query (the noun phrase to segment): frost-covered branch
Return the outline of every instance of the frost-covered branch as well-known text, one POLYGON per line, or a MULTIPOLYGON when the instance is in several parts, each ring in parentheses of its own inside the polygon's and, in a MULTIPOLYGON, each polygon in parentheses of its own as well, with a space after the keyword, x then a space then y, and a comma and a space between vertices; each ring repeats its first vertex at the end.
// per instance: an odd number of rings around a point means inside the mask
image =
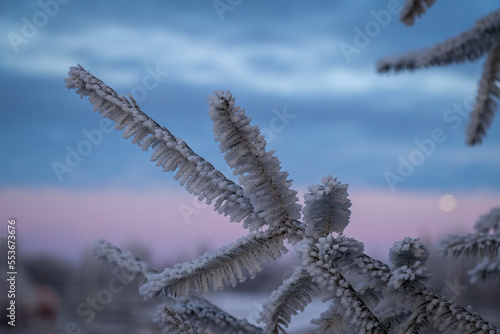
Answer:
POLYGON ((483 73, 479 83, 479 87, 476 99, 475 104, 470 114, 470 120, 467 126, 466 132, 467 134, 467 143, 470 145, 474 145, 481 142, 486 135, 487 131, 491 124, 498 107, 497 99, 500 99, 500 91, 498 84, 500 77, 500 44, 497 44, 488 54, 484 67, 483 73))
POLYGON ((420 330, 426 329, 427 324, 432 324, 441 331, 448 334, 467 333, 481 333, 496 334, 500 333, 500 329, 495 325, 484 320, 475 312, 471 308, 467 309, 458 305, 446 297, 438 294, 429 289, 425 288, 407 295, 406 298, 412 301, 414 306, 407 322, 403 326, 401 333, 424 333, 420 330))
POLYGON ((351 201, 348 199, 347 186, 329 175, 322 179, 322 185, 315 185, 308 188, 309 192, 304 195, 305 202, 305 206, 303 210, 304 218, 307 225, 306 234, 309 237, 317 238, 325 236, 333 232, 342 233, 344 229, 349 223, 351 201))
POLYGON ((486 214, 482 215, 475 224, 474 228, 476 233, 461 235, 450 235, 440 241, 440 245, 441 251, 444 256, 450 255, 456 258, 462 256, 482 258, 482 261, 473 269, 467 273, 472 284, 480 280, 484 281, 488 279, 500 279, 500 207, 495 207, 486 214))
POLYGON ((430 8, 434 4, 436 0, 406 0, 400 13, 400 20, 408 26, 413 25, 415 20, 415 17, 419 17, 426 13, 427 8, 426 7, 430 8))
MULTIPOLYGON (((227 179, 210 164, 197 155, 182 141, 141 111, 132 98, 126 99, 79 66, 70 68, 67 88, 76 88, 80 96, 88 96, 96 111, 116 122, 116 128, 124 130, 124 136, 144 149, 153 148, 152 160, 166 171, 177 171, 175 177, 190 192, 214 206, 219 213, 230 216, 231 221, 242 221, 252 233, 212 253, 207 253, 192 261, 176 265, 161 272, 131 254, 103 241, 96 242, 94 249, 97 257, 123 269, 130 279, 143 275, 148 281, 139 290, 146 298, 164 293, 168 303, 158 307, 154 320, 168 333, 208 334, 217 333, 285 333, 292 316, 303 310, 317 292, 325 292, 329 308, 313 321, 318 333, 334 332, 349 333, 421 333, 432 325, 450 333, 499 333, 498 327, 484 320, 472 310, 463 308, 447 298, 437 294, 427 285, 428 274, 425 265, 429 253, 419 239, 405 238, 392 247, 389 255, 391 266, 363 254, 364 244, 342 234, 349 222, 351 202, 348 197, 347 185, 330 176, 323 178, 321 184, 309 187, 303 210, 304 222, 300 221, 301 208, 286 172, 281 171, 280 163, 273 153, 265 150, 266 143, 257 126, 250 126, 251 120, 240 107, 235 107, 234 99, 228 91, 220 91, 209 97, 210 115, 214 124, 214 133, 227 162, 240 177, 241 187, 227 179), (302 262, 264 304, 260 319, 266 328, 256 327, 245 320, 234 317, 193 293, 202 293, 237 284, 255 276, 266 265, 286 252, 285 239, 295 244, 297 253, 302 262)), ((476 234, 450 237, 443 242, 445 253, 455 255, 478 255, 489 259, 478 266, 470 273, 476 280, 499 275, 500 208, 496 208, 476 222, 476 234)), ((496 75, 485 78, 484 94, 497 97, 496 75)), ((483 135, 491 117, 478 111, 476 115, 477 131, 483 135)), ((413 1, 408 17, 422 14, 423 1, 413 1)), ((497 70, 497 54, 490 55, 487 74, 497 70)), ((487 105, 494 106, 493 102, 486 102, 480 109, 487 105)), ((424 1, 430 7, 432 1, 424 1)))
POLYGON ((209 330, 214 333, 221 334, 259 334, 264 333, 263 329, 250 323, 244 319, 237 318, 229 314, 201 297, 192 295, 187 298, 182 297, 174 299, 176 303, 174 310, 180 314, 185 319, 199 329, 209 330))
POLYGON ((475 257, 486 257, 492 258, 497 256, 500 244, 500 232, 492 234, 476 234, 478 233, 462 235, 450 235, 440 242, 441 251, 444 256, 450 255, 456 258, 460 256, 475 257))
MULTIPOLYGON (((209 114, 213 123, 213 130, 217 141, 227 163, 234 170, 234 174, 239 176, 239 181, 244 190, 245 195, 249 198, 254 207, 255 212, 271 227, 289 226, 294 233, 294 225, 288 223, 294 220, 300 219, 301 206, 296 203, 298 199, 294 190, 290 189, 291 184, 287 172, 281 171, 280 162, 274 155, 274 151, 266 151, 266 141, 258 127, 250 125, 251 118, 249 118, 241 107, 235 105, 235 100, 229 91, 215 91, 213 95, 209 96, 209 114)), ((255 229, 261 226, 251 226, 255 229)))
POLYGON ((98 111, 102 117, 106 117, 116 122, 115 129, 124 130, 123 135, 126 139, 132 138, 132 143, 136 144, 146 151, 150 148, 154 149, 151 159, 165 171, 177 171, 174 177, 188 192, 198 196, 199 200, 209 203, 214 202, 214 207, 219 213, 230 216, 231 221, 238 221, 245 220, 245 227, 259 225, 261 220, 257 215, 249 199, 244 195, 243 190, 240 186, 229 180, 209 163, 195 153, 191 149, 183 140, 172 135, 166 128, 159 125, 141 110, 130 96, 130 101, 122 95, 118 94, 100 80, 79 65, 69 69, 69 78, 65 79, 67 88, 76 89, 76 93, 88 97, 90 103, 94 105, 94 111, 98 111))
POLYGON ((313 282, 311 277, 307 270, 299 266, 295 270, 291 277, 285 280, 281 286, 273 292, 270 298, 263 303, 263 309, 260 315, 259 322, 262 322, 266 325, 267 333, 286 333, 285 328, 287 328, 291 321, 291 317, 298 314, 298 311, 303 311, 306 306, 312 301, 312 296, 318 293, 319 287, 313 282))
POLYGON ((93 250, 95 255, 98 260, 104 261, 125 271, 129 276, 129 281, 139 276, 145 277, 150 274, 158 273, 158 270, 138 257, 134 255, 129 251, 123 251, 105 240, 98 240, 93 245, 93 250))
POLYGON ((157 307, 153 320, 156 323, 162 328, 164 333, 173 334, 208 334, 204 331, 199 329, 194 326, 190 325, 184 317, 167 304, 162 304, 157 307))
MULTIPOLYGON (((431 48, 413 51, 403 55, 381 59, 377 65, 378 72, 413 70, 433 66, 443 66, 455 63, 461 63, 469 61, 473 61, 486 54, 488 55, 480 82, 476 100, 467 129, 467 144, 474 145, 481 143, 491 123, 499 103, 495 99, 499 98, 500 94, 498 86, 500 50, 500 9, 477 21, 474 27, 454 38, 449 39, 431 48)), ((408 0, 401 13, 403 22, 407 24, 413 23, 414 15, 426 10, 421 1, 417 0, 408 0)), ((424 1, 430 6, 433 1, 424 1)))
POLYGON ((489 279, 494 280, 500 280, 500 257, 497 257, 492 260, 485 257, 480 263, 476 265, 476 267, 468 271, 469 278, 471 283, 475 283, 479 281, 485 281, 489 279))
POLYGON ((478 21, 474 27, 454 38, 452 38, 431 48, 411 52, 401 56, 384 59, 379 62, 377 71, 382 72, 408 70, 432 66, 442 66, 454 63, 459 63, 475 60, 491 50, 500 42, 500 10, 497 10, 478 21))
POLYGON ((500 207, 496 207, 491 209, 488 213, 481 216, 475 224, 474 228, 477 232, 482 233, 490 233, 490 232, 494 233, 500 231, 500 207))
MULTIPOLYGON (((364 248, 363 244, 353 239, 341 235, 335 238, 331 235, 319 238, 317 241, 310 240, 308 243, 309 249, 303 252, 303 265, 312 277, 314 282, 319 286, 327 290, 329 297, 335 305, 335 312, 341 314, 345 323, 355 328, 357 333, 385 333, 387 332, 383 325, 377 318, 342 273, 342 268, 352 263, 353 259, 361 255, 364 248)), ((322 328, 331 326, 331 318, 325 316, 325 318, 315 319, 315 323, 322 328), (322 323, 324 319, 327 323, 322 323)))
POLYGON ((193 261, 175 265, 174 267, 165 269, 162 273, 149 275, 148 280, 140 289, 140 293, 145 296, 151 297, 163 290, 169 294, 187 296, 192 292, 203 293, 213 290, 218 290, 229 284, 234 286, 261 271, 263 265, 275 260, 288 250, 283 245, 284 231, 269 230, 264 232, 258 232, 239 239, 235 242, 212 253, 206 253, 193 261))

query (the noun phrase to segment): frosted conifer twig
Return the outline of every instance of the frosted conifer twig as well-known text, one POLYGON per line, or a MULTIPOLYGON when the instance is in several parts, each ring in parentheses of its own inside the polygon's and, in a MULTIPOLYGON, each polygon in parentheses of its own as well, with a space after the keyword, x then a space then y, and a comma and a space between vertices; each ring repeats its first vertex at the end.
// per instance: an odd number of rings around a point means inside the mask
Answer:
POLYGON ((500 97, 500 90, 498 86, 500 75, 500 42, 489 52, 484 67, 483 74, 480 80, 475 104, 470 114, 470 120, 467 126, 466 132, 467 134, 467 143, 470 145, 474 145, 481 142, 486 135, 487 131, 491 124, 496 111, 498 108, 498 103, 497 101, 500 97))
POLYGON ((167 334, 206 334, 206 332, 198 329, 194 326, 190 325, 184 317, 167 304, 160 304, 157 308, 154 316, 153 321, 163 328, 163 332, 167 334))
POLYGON ((207 329, 214 333, 221 334, 262 334, 264 333, 263 329, 250 323, 244 319, 237 318, 229 314, 200 296, 192 295, 187 298, 182 297, 176 299, 176 304, 173 309, 198 328, 199 329, 207 329))
POLYGON ((434 4, 436 0, 406 0, 400 13, 400 20, 405 24, 409 26, 414 24, 415 18, 416 16, 420 17, 421 15, 425 14, 426 10, 426 6, 429 8, 434 4))
POLYGON ((292 315, 298 315, 298 311, 303 311, 306 306, 312 301, 312 296, 316 295, 320 290, 316 283, 312 282, 312 278, 305 268, 298 266, 295 270, 291 277, 284 281, 280 287, 272 293, 272 294, 263 304, 263 309, 260 313, 259 322, 266 324, 266 328, 274 333, 286 333, 285 329, 290 324, 292 315))
POLYGON ((274 151, 266 151, 266 141, 258 127, 250 125, 251 118, 246 115, 245 110, 235 104, 235 100, 229 91, 215 91, 213 95, 208 96, 209 102, 209 114, 213 124, 213 131, 215 135, 215 140, 219 142, 220 150, 229 166, 234 169, 234 174, 239 176, 239 182, 243 188, 245 194, 250 200, 259 216, 263 218, 265 223, 271 227, 289 226, 292 233, 297 232, 294 225, 288 223, 300 218, 301 205, 297 204, 297 191, 290 189, 291 181, 287 179, 289 173, 281 171, 280 162, 274 155, 274 151))
MULTIPOLYGON (((433 66, 443 66, 455 63, 461 63, 469 61, 473 61, 486 54, 488 55, 481 78, 474 108, 471 113, 469 123, 466 131, 467 137, 466 141, 468 145, 475 145, 481 143, 491 123, 498 106, 497 100, 500 95, 498 86, 500 53, 500 8, 477 21, 475 26, 470 29, 431 48, 409 52, 403 55, 383 59, 378 62, 377 67, 378 72, 413 70, 433 66)), ((408 0, 402 12, 402 16, 405 16, 405 10, 416 4, 423 6, 419 0, 408 0)), ((409 20, 404 23, 413 22, 413 13, 409 20)))
POLYGON ((81 97, 88 96, 89 100, 94 106, 94 111, 98 111, 102 115, 116 122, 115 129, 124 130, 123 135, 126 139, 132 137, 132 143, 136 144, 144 150, 154 149, 151 159, 165 171, 177 171, 175 177, 186 190, 210 204, 214 200, 214 209, 225 215, 229 215, 232 221, 245 221, 244 226, 253 228, 262 225, 261 220, 254 211, 253 207, 248 198, 244 195, 241 187, 229 180, 209 163, 195 153, 191 149, 183 140, 172 135, 166 128, 159 125, 141 110, 135 103, 118 94, 79 65, 69 69, 69 78, 65 79, 67 88, 74 89, 81 97))
POLYGON ((440 250, 444 257, 450 255, 455 258, 462 257, 478 257, 483 259, 477 264, 476 267, 468 271, 470 282, 474 283, 480 280, 485 281, 489 279, 496 279, 500 278, 500 207, 494 207, 486 214, 482 215, 474 225, 475 233, 471 233, 463 235, 450 235, 439 242, 440 250))
POLYGON ((134 255, 129 251, 123 251, 105 240, 99 240, 93 243, 93 250, 96 257, 99 260, 105 261, 127 272, 131 276, 130 279, 140 276, 146 277, 148 275, 158 273, 158 270, 138 257, 134 255))
POLYGON ((342 183, 329 175, 322 179, 322 185, 315 185, 308 188, 309 192, 304 195, 305 202, 305 206, 303 210, 304 218, 307 226, 306 233, 307 236, 317 238, 325 236, 333 232, 342 233, 344 229, 349 223, 351 202, 348 198, 347 189, 348 185, 342 183))
MULTIPOLYGON (((406 238, 394 244, 390 254, 391 267, 362 253, 365 245, 342 234, 349 222, 351 202, 348 198, 347 186, 331 176, 324 177, 321 184, 310 187, 305 197, 305 206, 302 211, 305 222, 300 221, 300 206, 296 203, 296 194, 274 153, 265 151, 265 143, 257 127, 250 126, 250 119, 240 107, 235 107, 232 95, 226 91, 216 92, 209 100, 215 135, 229 165, 239 174, 242 187, 228 180, 210 164, 194 153, 181 139, 177 138, 142 112, 133 99, 127 100, 79 66, 70 68, 70 78, 66 79, 68 88, 76 88, 80 96, 88 96, 96 111, 116 122, 116 128, 124 130, 124 136, 144 149, 153 148, 153 160, 166 171, 177 171, 176 177, 186 189, 208 203, 215 201, 214 207, 220 213, 230 216, 231 221, 242 221, 253 232, 214 252, 205 254, 193 261, 175 265, 160 272, 145 262, 104 241, 95 243, 95 251, 98 257, 124 269, 132 276, 145 276, 147 281, 139 290, 146 298, 165 293, 170 304, 160 305, 154 319, 168 333, 275 333, 285 333, 292 316, 305 307, 318 290, 326 291, 329 308, 320 318, 312 321, 318 331, 339 330, 352 333, 422 332, 432 324, 452 333, 500 333, 496 326, 484 320, 477 314, 433 292, 426 282, 427 274, 424 265, 429 253, 418 239, 406 238), (284 246, 285 239, 296 243, 296 251, 302 262, 290 279, 284 281, 264 305, 265 312, 260 315, 266 328, 260 328, 230 315, 201 297, 193 296, 193 292, 202 293, 242 282, 261 271, 263 265, 275 260, 288 250, 284 246), (381 311, 381 300, 399 303, 381 311)), ((475 241, 486 240, 489 245, 478 242, 470 246, 462 247, 462 251, 491 256, 497 256, 498 219, 494 210, 476 226, 480 237, 475 241)), ((496 267, 478 268, 476 275, 498 271, 496 267)))
POLYGON ((163 290, 170 294, 186 296, 193 292, 202 293, 220 289, 226 285, 234 286, 238 283, 244 282, 248 277, 252 277, 263 269, 262 265, 274 260, 287 251, 283 244, 284 232, 270 230, 263 232, 257 232, 241 238, 235 243, 222 247, 214 253, 206 253, 193 261, 175 265, 174 268, 167 268, 161 273, 149 275, 148 280, 140 289, 140 293, 146 297, 151 297, 163 290))

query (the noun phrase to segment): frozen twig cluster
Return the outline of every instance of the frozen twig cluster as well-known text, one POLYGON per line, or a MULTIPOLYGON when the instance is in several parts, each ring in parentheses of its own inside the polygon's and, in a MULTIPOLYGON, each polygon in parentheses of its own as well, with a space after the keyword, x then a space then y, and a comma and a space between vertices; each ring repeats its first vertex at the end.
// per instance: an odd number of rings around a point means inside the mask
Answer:
POLYGON ((455 258, 462 257, 469 257, 478 258, 481 260, 475 268, 469 271, 469 277, 471 282, 484 281, 490 279, 500 279, 500 207, 496 207, 486 214, 480 217, 474 227, 475 233, 463 235, 450 235, 440 242, 441 250, 445 256, 450 255, 455 258))
MULTIPOLYGON (((273 152, 266 150, 266 142, 258 127, 250 125, 250 119, 228 91, 216 91, 209 99, 209 113, 217 141, 227 163, 239 177, 240 186, 227 179, 209 163, 196 154, 182 141, 141 111, 133 99, 118 94, 79 65, 70 68, 67 86, 83 96, 87 96, 97 112, 114 121, 125 137, 145 150, 152 149, 152 160, 165 171, 176 172, 175 177, 187 190, 235 222, 243 221, 243 226, 249 229, 248 235, 212 253, 207 253, 194 260, 159 271, 132 255, 104 241, 96 242, 95 249, 97 256, 125 270, 133 278, 141 275, 146 281, 139 289, 144 298, 159 297, 163 299, 153 318, 166 333, 285 333, 292 317, 305 308, 316 294, 323 294, 327 310, 311 322, 318 333, 420 333, 432 325, 450 333, 500 333, 499 329, 473 312, 434 292, 427 282, 428 274, 425 265, 429 252, 418 239, 407 238, 394 244, 390 251, 390 266, 365 255, 364 244, 343 234, 351 215, 347 186, 331 176, 324 177, 318 185, 310 186, 305 197, 305 207, 301 208, 287 172, 281 170, 280 162, 273 152), (287 251, 285 240, 294 246, 296 255, 301 261, 290 278, 285 280, 264 303, 258 326, 232 316, 203 298, 201 294, 245 281, 259 273, 263 266, 275 260, 287 251)), ((492 254, 492 247, 483 247, 480 254, 492 254)), ((485 230, 489 223, 482 223, 480 229, 485 230)))
MULTIPOLYGON (((500 75, 500 10, 496 10, 478 21, 475 26, 455 37, 427 49, 410 52, 404 55, 384 59, 380 61, 377 67, 379 72, 411 70, 433 66, 444 66, 454 63, 460 63, 476 60, 486 54, 487 58, 485 62, 482 76, 480 80, 475 103, 470 115, 470 120, 466 130, 467 134, 467 141, 468 145, 474 145, 482 142, 497 110, 500 93, 498 86, 500 75)), ((435 0, 407 0, 402 10, 400 18, 407 25, 412 25, 416 16, 420 16, 426 12, 426 8, 434 4, 435 0)))

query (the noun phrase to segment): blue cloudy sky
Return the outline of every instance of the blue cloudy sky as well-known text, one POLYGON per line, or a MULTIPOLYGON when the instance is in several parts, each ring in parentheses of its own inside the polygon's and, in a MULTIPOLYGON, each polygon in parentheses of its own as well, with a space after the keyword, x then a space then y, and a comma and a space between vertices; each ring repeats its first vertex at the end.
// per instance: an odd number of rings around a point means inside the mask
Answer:
MULTIPOLYGON (((496 3, 465 1, 454 3, 440 1, 412 27, 406 27, 387 8, 400 1, 140 1, 6 1, 0 2, 0 92, 2 100, 0 130, 0 182, 5 198, 22 188, 26 195, 43 194, 43 190, 82 192, 116 188, 145 192, 152 188, 177 189, 176 181, 149 162, 149 154, 128 143, 118 131, 102 133, 91 147, 85 146, 87 132, 101 131, 101 119, 86 99, 65 88, 64 79, 70 66, 80 64, 121 94, 132 93, 144 111, 185 141, 198 153, 221 170, 227 170, 212 135, 206 96, 215 90, 228 88, 261 128, 299 190, 318 183, 323 175, 330 174, 349 184, 353 191, 369 190, 385 195, 424 193, 481 193, 498 195, 500 191, 500 119, 495 119, 484 144, 473 148, 465 146, 465 125, 469 119, 452 110, 467 109, 474 97, 484 58, 473 63, 392 75, 378 75, 375 70, 377 61, 381 58, 432 45, 456 35, 497 7, 496 3), (387 172, 397 175, 401 160, 419 161, 403 176, 404 182, 387 183, 387 172), (70 172, 55 172, 54 166, 68 165, 68 151, 92 150, 72 164, 70 172), (356 39, 357 30, 365 31, 374 28, 364 40, 356 39), (357 46, 356 52, 346 52, 346 45, 357 46), (418 143, 426 143, 427 153, 422 153, 418 143), (434 133, 439 133, 439 140, 432 143, 434 133), (217 9, 214 3, 225 4, 217 9)), ((22 213, 5 213, 8 208, 4 200, 4 216, 18 215, 22 213)), ((22 204, 23 195, 15 200, 22 204)))

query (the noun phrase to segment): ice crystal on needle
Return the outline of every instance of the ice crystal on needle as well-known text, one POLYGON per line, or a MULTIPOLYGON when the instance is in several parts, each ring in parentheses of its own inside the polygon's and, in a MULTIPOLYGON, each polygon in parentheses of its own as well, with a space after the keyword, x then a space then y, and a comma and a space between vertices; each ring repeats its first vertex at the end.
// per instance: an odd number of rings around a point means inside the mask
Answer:
POLYGON ((364 254, 364 244, 343 234, 349 223, 351 202, 348 197, 347 186, 331 176, 324 177, 321 184, 311 186, 305 196, 305 207, 301 208, 287 172, 281 169, 280 162, 274 152, 266 150, 266 142, 257 126, 250 125, 251 120, 242 108, 235 105, 235 100, 229 91, 217 91, 209 97, 209 112, 216 140, 227 163, 239 177, 239 185, 229 180, 165 127, 159 125, 140 109, 132 98, 128 99, 116 92, 78 65, 70 68, 67 87, 88 98, 99 114, 116 122, 115 128, 122 130, 124 137, 144 150, 153 149, 151 159, 166 172, 175 172, 175 177, 186 190, 214 207, 216 211, 249 229, 249 234, 214 252, 205 254, 192 261, 175 265, 160 271, 132 255, 104 241, 96 242, 94 251, 99 258, 121 268, 132 277, 141 276, 147 281, 140 287, 140 293, 147 298, 161 296, 168 301, 158 306, 154 319, 166 333, 285 333, 293 316, 304 310, 316 294, 322 292, 329 309, 311 322, 319 333, 333 333, 340 329, 343 333, 419 333, 431 324, 452 330, 456 333, 470 333, 469 328, 480 328, 498 334, 498 328, 471 312, 436 294, 426 284, 426 270, 423 266, 428 255, 426 248, 416 239, 406 238, 391 249, 392 268, 364 254), (287 252, 286 241, 293 245, 303 262, 294 269, 294 274, 275 290, 264 304, 260 319, 262 327, 256 326, 243 319, 235 318, 203 298, 201 294, 229 286, 233 286, 257 275, 263 267, 287 252), (387 300, 388 309, 380 309, 381 300, 387 300), (441 316, 446 323, 440 323, 441 316))

